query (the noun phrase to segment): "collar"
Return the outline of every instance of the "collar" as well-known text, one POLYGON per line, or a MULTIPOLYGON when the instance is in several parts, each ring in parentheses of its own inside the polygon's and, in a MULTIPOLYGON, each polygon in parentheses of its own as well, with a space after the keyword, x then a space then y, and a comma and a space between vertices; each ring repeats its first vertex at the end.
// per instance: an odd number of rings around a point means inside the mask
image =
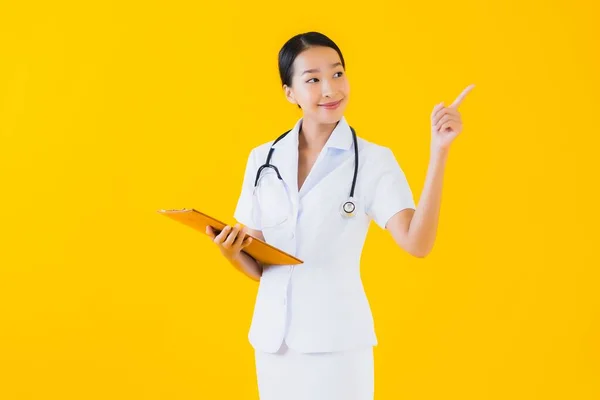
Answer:
MULTIPOLYGON (((335 148, 345 150, 349 150, 353 143, 352 132, 345 117, 342 117, 334 129, 324 147, 327 148, 335 148)), ((296 150, 298 148, 299 138, 299 133, 302 122, 302 117, 296 123, 292 130, 282 139, 273 146, 273 148, 288 147, 295 146, 296 150)))

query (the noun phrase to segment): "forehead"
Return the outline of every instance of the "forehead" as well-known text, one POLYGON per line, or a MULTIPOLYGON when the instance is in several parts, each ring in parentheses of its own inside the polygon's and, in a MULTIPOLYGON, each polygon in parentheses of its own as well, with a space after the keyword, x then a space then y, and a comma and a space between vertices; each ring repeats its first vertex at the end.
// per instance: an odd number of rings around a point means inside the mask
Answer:
POLYGON ((308 69, 320 69, 322 70, 329 69, 332 64, 342 62, 336 50, 329 47, 318 46, 316 47, 312 47, 299 54, 294 61, 294 67, 295 74, 299 74, 308 69))

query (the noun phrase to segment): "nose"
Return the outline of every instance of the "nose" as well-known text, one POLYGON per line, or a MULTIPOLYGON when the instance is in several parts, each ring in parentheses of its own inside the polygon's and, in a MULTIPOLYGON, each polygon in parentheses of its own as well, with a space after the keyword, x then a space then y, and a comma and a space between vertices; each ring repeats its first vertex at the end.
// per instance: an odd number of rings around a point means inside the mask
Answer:
POLYGON ((334 85, 331 81, 327 79, 323 79, 321 88, 323 97, 331 97, 334 92, 334 85))

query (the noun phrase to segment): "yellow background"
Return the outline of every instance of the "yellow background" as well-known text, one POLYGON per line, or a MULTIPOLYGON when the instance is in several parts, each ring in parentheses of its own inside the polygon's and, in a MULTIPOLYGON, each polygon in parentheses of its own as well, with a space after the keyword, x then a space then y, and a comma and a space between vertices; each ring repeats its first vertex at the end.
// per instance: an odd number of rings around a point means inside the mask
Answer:
POLYGON ((289 129, 301 114, 285 100, 279 86, 277 51, 291 35, 310 30, 321 30, 341 45, 353 93, 346 116, 361 137, 393 148, 418 201, 423 185, 428 160, 430 111, 438 101, 449 103, 471 82, 477 85, 460 107, 465 129, 452 148, 446 172, 438 240, 431 256, 415 260, 394 245, 391 237, 373 224, 363 255, 363 277, 375 317, 380 344, 376 349, 376 399, 600 399, 600 276, 597 257, 598 111, 600 106, 599 7, 583 1, 521 1, 333 2, 233 2, 163 1, 29 2, 13 0, 0 2, 0 399, 257 399, 253 355, 247 336, 257 285, 230 267, 206 237, 155 213, 159 208, 198 208, 231 222, 249 149, 289 129))

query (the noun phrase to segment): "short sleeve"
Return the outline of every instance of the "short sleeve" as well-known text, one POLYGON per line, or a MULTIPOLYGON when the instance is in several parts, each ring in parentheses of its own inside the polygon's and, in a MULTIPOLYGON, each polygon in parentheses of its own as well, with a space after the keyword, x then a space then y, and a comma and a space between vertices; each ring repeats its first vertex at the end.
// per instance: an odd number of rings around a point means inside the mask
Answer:
POLYGON ((251 229, 257 230, 261 230, 261 227, 254 221, 253 214, 253 194, 255 177, 258 167, 256 160, 256 151, 252 150, 249 154, 243 179, 240 195, 238 199, 234 214, 234 218, 240 223, 251 229))
POLYGON ((389 219, 398 212, 409 208, 416 209, 412 192, 406 177, 403 171, 397 161, 392 151, 388 148, 383 147, 381 154, 378 154, 376 163, 373 169, 372 184, 369 199, 367 206, 367 214, 375 221, 377 225, 384 229, 389 219))

